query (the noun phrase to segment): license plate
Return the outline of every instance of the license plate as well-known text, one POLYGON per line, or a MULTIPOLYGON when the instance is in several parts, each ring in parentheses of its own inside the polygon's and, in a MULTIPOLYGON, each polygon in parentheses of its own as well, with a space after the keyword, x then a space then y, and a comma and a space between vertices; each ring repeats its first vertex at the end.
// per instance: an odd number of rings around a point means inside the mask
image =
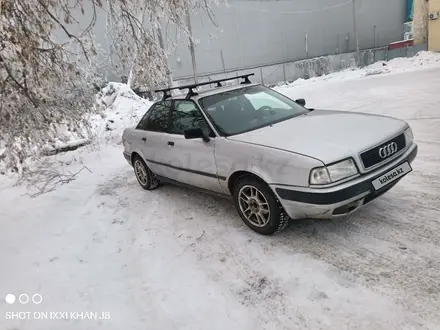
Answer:
POLYGON ((372 181, 373 187, 374 185, 375 190, 378 190, 396 180, 404 176, 412 171, 412 169, 409 163, 407 162, 406 162, 402 164, 389 171, 378 178, 372 181))

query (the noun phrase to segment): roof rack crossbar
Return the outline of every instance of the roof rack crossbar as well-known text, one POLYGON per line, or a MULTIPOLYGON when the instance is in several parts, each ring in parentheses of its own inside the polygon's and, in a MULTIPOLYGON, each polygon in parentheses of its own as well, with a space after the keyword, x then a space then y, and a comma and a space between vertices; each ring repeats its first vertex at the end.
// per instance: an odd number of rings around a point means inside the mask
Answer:
POLYGON ((214 84, 217 84, 217 87, 221 87, 222 85, 221 83, 226 81, 238 79, 243 79, 243 81, 239 84, 250 84, 251 82, 249 78, 249 77, 254 75, 254 73, 248 73, 250 74, 245 74, 243 75, 215 80, 193 84, 176 87, 160 89, 154 91, 156 92, 160 92, 164 93, 163 100, 164 100, 168 98, 172 96, 171 95, 170 91, 173 90, 180 89, 178 90, 188 89, 188 92, 186 96, 186 99, 188 99, 192 96, 194 96, 198 94, 192 90, 198 87, 202 86, 214 84))
POLYGON ((192 96, 199 95, 195 92, 194 92, 192 88, 187 88, 189 89, 187 94, 185 98, 186 99, 190 99, 192 96))
POLYGON ((245 79, 244 80, 244 81, 241 82, 241 84, 249 84, 252 82, 249 80, 249 76, 254 75, 252 72, 252 74, 240 76, 245 79))
POLYGON ((180 88, 178 87, 173 87, 171 88, 167 88, 155 90, 153 91, 157 93, 161 92, 164 93, 162 100, 166 100, 166 99, 171 97, 172 96, 170 92, 171 90, 175 90, 180 88))

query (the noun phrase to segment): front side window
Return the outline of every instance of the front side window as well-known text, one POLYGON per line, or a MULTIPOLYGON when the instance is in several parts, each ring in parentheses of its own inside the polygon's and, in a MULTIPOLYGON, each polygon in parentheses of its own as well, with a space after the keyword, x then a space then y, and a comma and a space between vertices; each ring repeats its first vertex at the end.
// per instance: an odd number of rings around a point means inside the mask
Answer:
POLYGON ((298 116, 307 112, 307 109, 302 107, 292 100, 278 93, 273 90, 260 85, 245 87, 238 89, 204 97, 198 100, 201 106, 211 118, 213 123, 221 134, 226 136, 235 135, 267 126, 298 116))
POLYGON ((171 100, 166 101, 157 103, 152 109, 148 111, 149 113, 148 117, 146 118, 146 122, 145 129, 149 131, 160 132, 168 132, 168 125, 169 117, 171 106, 171 100))
POLYGON ((194 128, 200 128, 204 131, 207 136, 209 136, 211 131, 209 126, 201 112, 193 101, 183 101, 176 100, 174 104, 174 108, 172 112, 171 126, 170 131, 171 134, 184 134, 184 130, 194 128))

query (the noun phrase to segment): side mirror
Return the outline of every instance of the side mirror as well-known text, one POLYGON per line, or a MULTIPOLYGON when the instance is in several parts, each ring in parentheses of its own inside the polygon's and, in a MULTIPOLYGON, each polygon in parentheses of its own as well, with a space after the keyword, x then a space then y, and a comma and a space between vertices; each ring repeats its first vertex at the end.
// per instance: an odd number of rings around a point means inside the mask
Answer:
POLYGON ((306 105, 306 103, 305 99, 301 98, 302 99, 298 99, 294 101, 301 106, 305 107, 304 106, 306 105))
POLYGON ((205 142, 206 142, 210 141, 209 137, 205 135, 202 129, 200 128, 190 128, 192 129, 188 129, 184 130, 184 135, 185 139, 196 139, 200 138, 205 142))

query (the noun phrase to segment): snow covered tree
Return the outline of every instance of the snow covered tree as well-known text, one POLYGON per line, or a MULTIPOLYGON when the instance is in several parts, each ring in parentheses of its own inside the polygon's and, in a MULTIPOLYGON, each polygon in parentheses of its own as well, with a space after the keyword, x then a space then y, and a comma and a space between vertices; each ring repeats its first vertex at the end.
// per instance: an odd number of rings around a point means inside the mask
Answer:
POLYGON ((109 0, 105 2, 100 0, 0 0, 0 165, 10 169, 20 170, 25 167, 22 162, 30 155, 38 155, 43 147, 61 136, 64 130, 79 137, 89 135, 87 115, 96 110, 94 106, 94 88, 100 80, 97 72, 99 47, 94 40, 94 27, 98 24, 108 24, 111 42, 110 53, 112 59, 117 59, 117 66, 130 74, 130 80, 153 86, 164 82, 167 70, 166 57, 156 38, 160 20, 168 20, 188 34, 185 21, 187 10, 199 9, 206 11, 212 16, 208 0, 109 0), (98 21, 98 17, 106 17, 107 21, 98 21))

